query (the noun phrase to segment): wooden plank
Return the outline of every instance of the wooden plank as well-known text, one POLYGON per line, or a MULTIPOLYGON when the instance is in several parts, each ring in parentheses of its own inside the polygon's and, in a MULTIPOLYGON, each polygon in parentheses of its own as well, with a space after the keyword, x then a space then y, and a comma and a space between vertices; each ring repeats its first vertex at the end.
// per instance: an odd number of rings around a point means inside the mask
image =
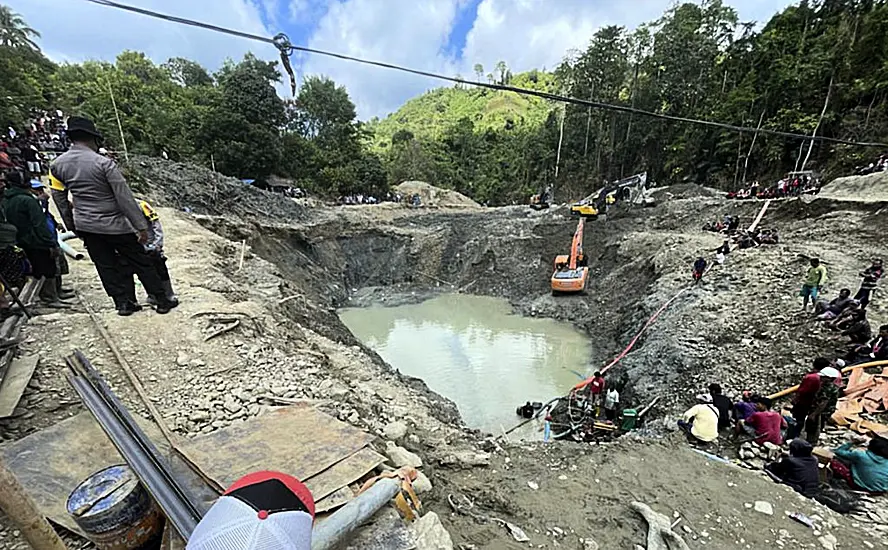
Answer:
POLYGON ((320 500, 315 503, 315 510, 316 514, 328 512, 344 505, 351 501, 354 497, 354 493, 350 487, 345 486, 320 500))
POLYGON ((223 487, 227 487, 242 476, 256 471, 271 470, 283 472, 302 480, 309 479, 359 451, 375 437, 308 406, 296 405, 271 412, 182 443, 178 445, 207 475, 223 487))
POLYGON ((358 480, 385 461, 385 457, 377 453, 369 447, 365 447, 324 471, 308 479, 303 481, 310 490, 315 500, 318 501, 342 488, 358 480))
MULTIPOLYGON (((62 421, 53 426, 30 435, 0 449, 0 455, 9 468, 22 483, 41 511, 51 521, 76 533, 83 534, 67 513, 65 506, 68 495, 84 480, 92 474, 112 465, 125 463, 90 412, 82 412, 77 415, 62 421)), ((139 425, 159 448, 164 441, 158 429, 154 425, 143 419, 138 419, 139 425)))
POLYGON ((32 377, 38 363, 39 355, 29 355, 23 357, 15 358, 10 362, 0 385, 0 418, 5 418, 12 415, 32 377))

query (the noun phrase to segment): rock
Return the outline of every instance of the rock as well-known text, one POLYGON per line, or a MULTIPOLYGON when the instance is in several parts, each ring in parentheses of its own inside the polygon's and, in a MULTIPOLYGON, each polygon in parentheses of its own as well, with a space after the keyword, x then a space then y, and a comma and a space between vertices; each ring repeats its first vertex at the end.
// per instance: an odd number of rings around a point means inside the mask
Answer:
POLYGON ((188 418, 193 422, 204 422, 209 421, 211 417, 209 412, 205 410, 194 410, 188 418))
POLYGON ((418 471, 417 473, 417 477, 412 483, 414 490, 417 494, 422 494, 431 491, 432 487, 432 484, 428 477, 423 473, 418 471))
POLYGON ((528 481, 527 484, 530 489, 534 490, 538 490, 539 488, 539 484, 533 481, 528 481))
POLYGON ((823 548, 827 550, 836 550, 838 543, 837 538, 833 535, 829 533, 818 538, 818 540, 823 548))
POLYGON ((773 515, 774 511, 772 506, 769 502, 763 501, 755 501, 754 506, 754 510, 760 513, 767 515, 773 515))
POLYGON ((468 468, 483 466, 488 466, 490 462, 490 453, 477 452, 471 451, 460 451, 446 456, 441 459, 441 465, 456 466, 468 468))
POLYGON ((408 428, 405 422, 397 421, 387 424, 383 429, 384 436, 389 440, 397 440, 402 438, 407 434, 408 428))
POLYGON ((422 461, 419 456, 391 442, 387 442, 385 454, 396 468, 407 466, 417 468, 422 466, 422 461))
POLYGON ((587 538, 582 541, 583 546, 583 550, 599 550, 600 547, 598 543, 592 539, 587 538))
POLYGON ((232 400, 227 401, 223 404, 223 408, 233 415, 241 411, 243 407, 240 403, 232 399, 232 400))
POLYGON ((410 530, 414 537, 416 546, 416 550, 453 550, 453 543, 449 534, 442 524, 438 515, 434 512, 428 512, 411 525, 410 530))

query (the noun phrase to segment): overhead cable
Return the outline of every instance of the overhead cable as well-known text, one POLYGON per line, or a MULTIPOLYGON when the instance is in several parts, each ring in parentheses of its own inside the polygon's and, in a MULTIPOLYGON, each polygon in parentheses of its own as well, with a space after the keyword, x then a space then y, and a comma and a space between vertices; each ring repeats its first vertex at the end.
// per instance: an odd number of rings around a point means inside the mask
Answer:
POLYGON ((806 141, 816 141, 863 147, 881 147, 888 148, 888 144, 877 142, 860 142, 846 139, 823 136, 813 136, 764 128, 749 127, 708 120, 690 118, 653 112, 633 107, 577 98, 502 84, 469 81, 463 79, 379 61, 369 60, 333 52, 291 44, 285 34, 281 33, 273 38, 249 33, 132 6, 109 0, 84 0, 91 3, 132 12, 147 16, 227 34, 274 45, 280 50, 283 58, 285 52, 299 51, 398 71, 459 84, 500 91, 508 91, 558 102, 593 108, 627 113, 675 122, 689 123, 743 133, 759 133, 806 141))

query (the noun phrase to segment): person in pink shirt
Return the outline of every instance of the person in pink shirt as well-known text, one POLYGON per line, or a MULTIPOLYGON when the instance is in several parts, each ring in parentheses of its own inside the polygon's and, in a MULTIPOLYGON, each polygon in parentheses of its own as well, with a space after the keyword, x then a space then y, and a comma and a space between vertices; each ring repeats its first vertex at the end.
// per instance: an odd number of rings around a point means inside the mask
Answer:
POLYGON ((759 444, 763 444, 768 442, 779 446, 783 444, 783 438, 782 429, 786 428, 787 424, 784 418, 778 413, 771 410, 772 401, 765 397, 761 397, 756 400, 756 412, 745 419, 739 422, 741 428, 748 434, 756 437, 755 441, 759 444))

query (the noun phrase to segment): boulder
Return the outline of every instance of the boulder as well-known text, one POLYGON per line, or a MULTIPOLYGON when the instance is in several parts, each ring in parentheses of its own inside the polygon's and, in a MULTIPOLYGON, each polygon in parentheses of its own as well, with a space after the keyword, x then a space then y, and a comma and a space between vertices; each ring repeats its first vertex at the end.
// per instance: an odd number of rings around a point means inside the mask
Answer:
POLYGON ((388 423, 383 429, 383 432, 386 438, 392 440, 398 440, 406 436, 408 429, 406 423, 399 421, 388 423))
POLYGON ((417 472, 417 477, 412 483, 413 488, 416 493, 421 494, 429 492, 432 488, 432 484, 429 479, 425 474, 421 472, 417 472))
POLYGON ((391 442, 387 442, 385 453, 389 460, 396 468, 400 468, 406 466, 417 468, 422 466, 422 461, 419 456, 391 442))
POLYGON ((428 512, 412 524, 410 530, 415 539, 416 550, 453 550, 453 543, 449 534, 442 524, 438 515, 434 512, 428 512))

